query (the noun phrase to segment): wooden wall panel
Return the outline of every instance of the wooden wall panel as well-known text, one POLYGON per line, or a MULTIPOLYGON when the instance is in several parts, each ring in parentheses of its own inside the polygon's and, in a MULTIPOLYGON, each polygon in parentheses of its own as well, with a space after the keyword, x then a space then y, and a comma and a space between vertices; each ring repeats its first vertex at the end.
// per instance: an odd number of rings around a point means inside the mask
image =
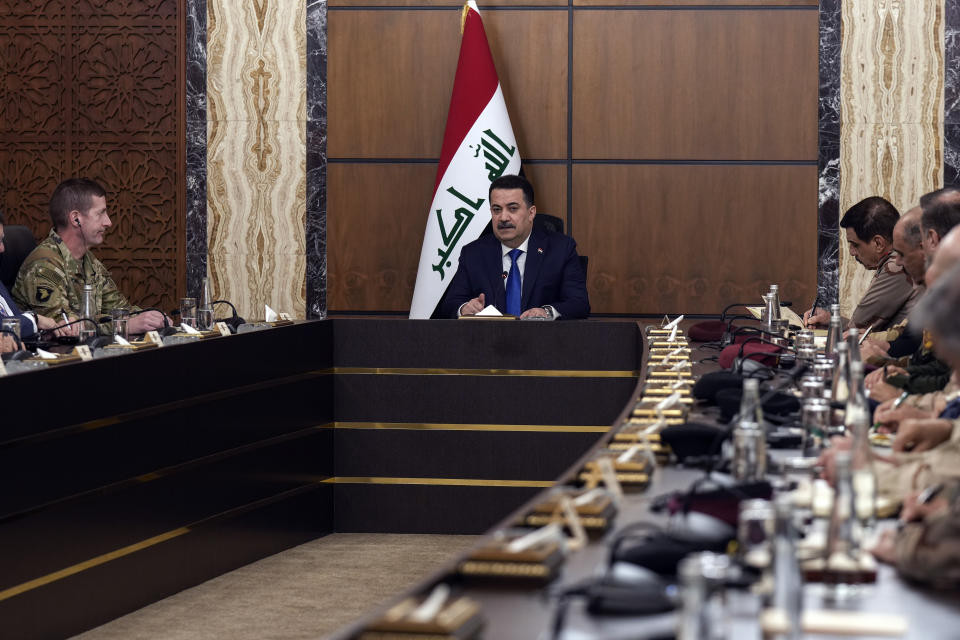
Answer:
POLYGON ((534 187, 535 195, 535 203, 537 207, 538 213, 544 213, 560 217, 564 222, 564 226, 566 230, 567 192, 567 171, 565 165, 525 164, 524 169, 524 174, 534 187))
POLYGON ((576 12, 574 18, 574 155, 579 158, 650 159, 804 160, 817 157, 818 12, 814 11, 595 11, 576 12))
POLYGON ((0 70, 4 85, 0 93, 0 202, 9 223, 30 226, 39 240, 46 236, 51 226, 46 206, 57 183, 69 177, 91 177, 105 186, 113 227, 95 253, 111 269, 119 287, 134 304, 172 308, 185 286, 183 150, 183 0, 81 0, 74 2, 43 0, 0 0, 0 70))
POLYGON ((679 6, 687 7, 693 6, 818 6, 819 0, 710 0, 708 4, 707 0, 574 0, 574 6, 662 6, 666 7, 679 6))
MULTIPOLYGON (((564 219, 590 262, 589 287, 594 313, 712 312, 737 299, 755 299, 760 289, 776 279, 787 297, 812 300, 816 277, 816 201, 818 19, 813 0, 720 0, 710 3, 741 8, 696 8, 703 1, 597 0, 623 9, 554 7, 481 9, 523 159, 560 161, 526 163, 523 168, 537 190, 537 209, 564 219), (792 241, 752 250, 724 225, 743 217, 792 241), (671 223, 658 223, 655 212, 670 211, 671 223), (676 160, 701 160, 718 165, 676 164, 676 160), (573 47, 574 69, 567 68, 569 46, 573 47), (571 72, 573 95, 567 93, 571 72)), ((436 168, 433 163, 408 163, 405 159, 435 159, 440 149, 459 46, 459 2, 441 0, 332 0, 329 15, 329 151, 328 214, 329 304, 330 311, 408 311, 436 168), (372 159, 375 163, 349 163, 350 158, 372 159)), ((579 7, 596 0, 574 0, 579 7)))
POLYGON ((607 165, 579 165, 574 170, 573 206, 576 236, 581 253, 589 256, 588 289, 594 311, 621 313, 716 313, 731 302, 757 300, 770 283, 780 284, 782 300, 797 300, 799 306, 814 298, 816 285, 816 220, 817 166, 607 165))
POLYGON ((483 16, 489 42, 518 142, 518 146, 523 158, 552 159, 566 158, 567 149, 567 53, 568 29, 566 12, 554 11, 488 11, 483 16))
POLYGON ((413 164, 330 163, 328 167, 327 193, 328 211, 327 237, 328 241, 328 309, 333 310, 374 310, 405 311, 409 309, 437 167, 435 163, 413 164))
POLYGON ((328 19, 328 156, 332 158, 435 158, 439 155, 456 65, 459 44, 458 13, 454 11, 329 11, 328 19))
MULTIPOLYGON (((328 154, 332 158, 436 158, 440 151, 459 49, 459 12, 455 11, 331 11, 329 15, 329 115, 328 154)), ((565 11, 490 11, 483 17, 511 117, 527 124, 523 129, 515 128, 521 153, 526 157, 545 159, 563 158, 566 154, 567 20, 565 11), (531 33, 539 34, 535 39, 526 36, 531 33)))

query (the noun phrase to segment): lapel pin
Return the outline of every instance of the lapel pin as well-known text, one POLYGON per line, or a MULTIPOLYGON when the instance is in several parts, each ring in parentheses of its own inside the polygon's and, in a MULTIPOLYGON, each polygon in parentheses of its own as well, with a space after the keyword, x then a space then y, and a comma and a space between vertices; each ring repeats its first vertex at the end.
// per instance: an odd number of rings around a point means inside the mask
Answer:
POLYGON ((539 246, 537 250, 538 254, 542 254, 544 253, 543 248, 539 248, 539 246))

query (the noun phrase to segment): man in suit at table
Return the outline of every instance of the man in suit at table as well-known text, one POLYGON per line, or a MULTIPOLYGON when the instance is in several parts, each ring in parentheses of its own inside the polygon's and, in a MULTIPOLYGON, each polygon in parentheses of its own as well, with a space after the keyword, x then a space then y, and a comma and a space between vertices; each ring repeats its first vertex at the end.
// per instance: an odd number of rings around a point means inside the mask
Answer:
MULTIPOLYGON (((19 321, 21 338, 31 337, 40 329, 55 329, 57 323, 51 318, 30 312, 22 313, 5 285, 0 281, 0 317, 16 317, 19 321)), ((5 335, 0 340, 0 352, 7 352, 16 349, 13 339, 5 335)), ((4 220, 2 212, 0 212, 0 253, 4 253, 4 220)), ((59 329, 55 332, 59 334, 59 329)))
POLYGON ((590 310, 584 271, 577 253, 575 241, 569 236, 550 232, 533 224, 536 213, 533 188, 525 178, 513 175, 505 175, 492 182, 489 191, 493 235, 484 235, 462 248, 457 271, 450 285, 441 317, 456 317, 476 314, 488 305, 494 305, 500 312, 525 319, 536 318, 548 320, 586 318, 590 310))

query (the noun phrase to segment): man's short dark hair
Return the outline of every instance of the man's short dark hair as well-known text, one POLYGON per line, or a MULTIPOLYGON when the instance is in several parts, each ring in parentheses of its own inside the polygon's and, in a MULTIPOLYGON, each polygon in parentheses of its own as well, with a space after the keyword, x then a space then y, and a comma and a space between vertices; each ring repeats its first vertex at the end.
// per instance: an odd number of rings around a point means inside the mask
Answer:
POLYGON ((903 234, 908 246, 915 249, 921 246, 922 242, 922 230, 920 220, 916 220, 905 223, 903 229, 903 234))
POLYGON ((960 223, 960 187, 950 186, 928 193, 921 197, 920 203, 922 208, 921 223, 923 230, 931 229, 935 230, 940 238, 944 237, 953 227, 960 223))
POLYGON ((517 189, 521 189, 523 193, 523 198, 525 203, 528 208, 534 205, 534 190, 530 182, 521 176, 508 174, 502 176, 491 182, 488 192, 488 199, 492 194, 493 190, 498 189, 510 190, 517 189))
POLYGON ((55 229, 64 229, 69 225, 68 216, 70 212, 74 210, 84 212, 90 209, 93 197, 106 197, 106 192, 101 185, 91 179, 83 178, 73 178, 62 182, 56 187, 50 201, 49 212, 55 229))
POLYGON ((840 222, 842 228, 852 228, 857 236, 861 241, 866 242, 878 235, 886 239, 888 243, 892 243, 893 230, 900 216, 893 204, 880 196, 873 196, 860 201, 847 210, 840 222))
POLYGON ((3 212, 4 211, 0 210, 0 225, 1 225, 5 224, 5 220, 4 217, 3 212))

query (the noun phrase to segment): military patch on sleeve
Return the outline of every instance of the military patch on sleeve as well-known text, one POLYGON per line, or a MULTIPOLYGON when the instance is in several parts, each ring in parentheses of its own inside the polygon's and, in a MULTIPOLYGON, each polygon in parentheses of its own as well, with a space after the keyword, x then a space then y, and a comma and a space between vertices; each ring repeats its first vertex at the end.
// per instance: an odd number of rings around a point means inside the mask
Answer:
POLYGON ((36 302, 40 303, 44 303, 48 301, 51 297, 54 291, 53 287, 46 285, 37 285, 35 295, 36 302))

